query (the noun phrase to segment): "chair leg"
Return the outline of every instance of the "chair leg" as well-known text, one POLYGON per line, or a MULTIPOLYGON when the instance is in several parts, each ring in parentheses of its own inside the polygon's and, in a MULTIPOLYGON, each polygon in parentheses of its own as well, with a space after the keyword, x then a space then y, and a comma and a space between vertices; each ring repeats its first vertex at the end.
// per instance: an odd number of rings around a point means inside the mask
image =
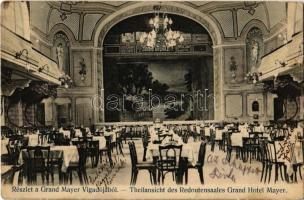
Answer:
POLYGON ((146 156, 147 148, 145 146, 143 156, 143 161, 146 161, 146 156))
POLYGON ((131 175, 130 185, 133 185, 134 173, 133 169, 132 168, 131 175))
POLYGON ((149 168, 148 172, 149 171, 150 182, 152 186, 153 185, 152 172, 149 168))
POLYGON ((85 169, 83 169, 83 173, 82 171, 83 175, 84 183, 87 184, 88 184, 88 179, 87 174, 85 169))
POLYGON ((282 172, 282 166, 279 166, 281 179, 283 182, 284 180, 282 172))
POLYGON ((70 181, 71 186, 72 184, 72 171, 70 171, 69 175, 70 181))
MULTIPOLYGON (((81 170, 79 170, 81 169, 77 170, 77 172, 79 179, 81 185, 83 185, 83 180, 81 170)), ((71 174, 72 174, 72 173, 71 172, 71 174)))
POLYGON ((265 166, 265 163, 263 161, 262 165, 262 169, 260 181, 261 183, 264 175, 265 166))
POLYGON ((137 177, 138 174, 138 170, 135 170, 134 172, 134 176, 133 185, 136 185, 137 177))
POLYGON ((268 183, 270 183, 271 176, 272 172, 272 164, 270 164, 269 167, 269 174, 268 183))
POLYGON ((199 176, 200 178, 201 184, 204 184, 203 171, 203 167, 199 168, 198 169, 199 176))
POLYGON ((124 157, 124 154, 122 148, 123 144, 124 143, 120 142, 119 142, 118 146, 119 145, 120 152, 124 157))
POLYGON ((266 183, 267 177, 267 173, 269 175, 268 171, 269 173, 269 165, 270 164, 266 163, 265 170, 264 183, 266 183))
POLYGON ((293 168, 294 174, 293 172, 294 176, 294 180, 296 184, 297 182, 297 166, 293 166, 293 168))
POLYGON ((156 186, 157 183, 157 173, 156 169, 153 169, 152 171, 153 177, 153 181, 156 186))

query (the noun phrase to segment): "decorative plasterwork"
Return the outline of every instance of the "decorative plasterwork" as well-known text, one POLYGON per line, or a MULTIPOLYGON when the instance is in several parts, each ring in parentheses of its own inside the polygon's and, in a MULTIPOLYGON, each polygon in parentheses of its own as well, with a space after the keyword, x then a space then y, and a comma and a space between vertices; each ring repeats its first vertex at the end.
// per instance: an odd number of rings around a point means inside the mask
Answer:
MULTIPOLYGON (((155 4, 155 2, 143 2, 138 3, 120 10, 121 11, 117 12, 106 18, 98 24, 96 30, 94 34, 94 46, 100 46, 104 39, 107 33, 114 25, 123 20, 129 17, 142 14, 149 13, 154 13, 153 7, 155 4)), ((161 10, 167 13, 177 14, 191 19, 197 22, 203 26, 209 33, 212 39, 214 45, 221 43, 222 37, 221 32, 220 34, 219 28, 211 18, 205 14, 201 13, 196 10, 192 8, 179 3, 175 3, 173 4, 169 2, 163 2, 161 10)))
POLYGON ((94 14, 87 14, 84 16, 83 29, 83 40, 91 40, 92 38, 93 31, 97 23, 97 22, 105 15, 96 13, 94 14))

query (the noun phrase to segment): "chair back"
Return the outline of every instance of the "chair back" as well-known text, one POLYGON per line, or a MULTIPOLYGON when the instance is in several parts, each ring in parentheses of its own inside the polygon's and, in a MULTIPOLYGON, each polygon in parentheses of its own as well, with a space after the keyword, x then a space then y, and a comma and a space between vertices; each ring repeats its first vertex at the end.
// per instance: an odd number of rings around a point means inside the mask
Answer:
POLYGON ((201 142, 199 150, 198 159, 198 163, 202 166, 204 165, 206 150, 206 142, 201 142))
POLYGON ((88 155, 89 152, 87 147, 86 144, 87 143, 80 143, 77 147, 78 152, 79 156, 79 168, 84 169, 86 168, 86 163, 88 155))
POLYGON ((182 149, 182 145, 178 145, 170 144, 171 145, 166 145, 164 146, 160 145, 159 147, 159 151, 160 155, 159 162, 160 169, 164 171, 173 171, 178 169, 179 163, 181 157, 182 149))
POLYGON ((267 160, 271 162, 277 162, 276 149, 275 141, 268 141, 267 145, 266 143, 266 148, 267 160))
POLYGON ((259 148, 261 159, 261 161, 269 161, 269 155, 267 149, 267 139, 263 138, 259 138, 259 147, 261 148, 259 148))
POLYGON ((135 144, 132 140, 131 142, 128 142, 130 153, 132 168, 135 168, 137 163, 138 163, 137 154, 135 144))
POLYGON ((170 138, 171 141, 173 137, 173 135, 169 134, 158 134, 159 141, 163 141, 166 137, 168 137, 170 138))
POLYGON ((147 133, 144 133, 142 136, 142 143, 144 148, 148 148, 147 147, 149 143, 149 137, 147 133))
POLYGON ((33 147, 29 146, 28 148, 27 146, 28 159, 30 168, 34 168, 36 170, 44 170, 48 165, 50 158, 50 146, 35 146, 33 147))

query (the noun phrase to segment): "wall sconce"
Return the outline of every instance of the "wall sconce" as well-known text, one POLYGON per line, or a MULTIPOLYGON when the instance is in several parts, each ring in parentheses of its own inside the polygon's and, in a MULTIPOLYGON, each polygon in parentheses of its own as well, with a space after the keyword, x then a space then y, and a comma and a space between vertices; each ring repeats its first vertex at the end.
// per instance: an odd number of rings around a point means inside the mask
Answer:
POLYGON ((18 52, 16 52, 15 57, 17 59, 21 59, 21 57, 25 52, 27 60, 28 58, 28 50, 26 49, 24 49, 18 52))
POLYGON ((42 72, 46 67, 48 72, 49 70, 49 66, 46 64, 38 68, 38 72, 42 72))
POLYGON ((278 60, 276 60, 275 63, 276 66, 279 67, 285 67, 287 64, 287 62, 278 60))
POLYGON ((284 33, 280 33, 278 36, 278 39, 284 43, 282 44, 287 44, 288 42, 287 38, 287 34, 285 31, 284 33))
POLYGON ((247 73, 244 79, 248 81, 249 82, 253 81, 251 82, 254 84, 255 84, 259 81, 259 77, 263 75, 262 74, 261 72, 257 73, 258 72, 252 72, 254 73, 248 72, 250 73, 247 73))

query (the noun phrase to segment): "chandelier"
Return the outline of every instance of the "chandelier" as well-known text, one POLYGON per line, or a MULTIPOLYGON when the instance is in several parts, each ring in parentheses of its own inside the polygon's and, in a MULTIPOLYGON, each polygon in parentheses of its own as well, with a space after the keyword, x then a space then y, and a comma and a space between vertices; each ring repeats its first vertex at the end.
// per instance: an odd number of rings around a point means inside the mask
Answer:
POLYGON ((149 24, 152 29, 150 32, 145 32, 140 36, 139 40, 141 44, 145 44, 147 47, 152 48, 156 47, 158 42, 164 42, 166 46, 166 47, 170 48, 174 47, 179 43, 183 43, 184 39, 182 35, 179 31, 172 31, 171 27, 173 23, 173 21, 168 15, 164 13, 160 13, 160 6, 154 6, 154 8, 155 12, 154 17, 149 19, 149 24))

